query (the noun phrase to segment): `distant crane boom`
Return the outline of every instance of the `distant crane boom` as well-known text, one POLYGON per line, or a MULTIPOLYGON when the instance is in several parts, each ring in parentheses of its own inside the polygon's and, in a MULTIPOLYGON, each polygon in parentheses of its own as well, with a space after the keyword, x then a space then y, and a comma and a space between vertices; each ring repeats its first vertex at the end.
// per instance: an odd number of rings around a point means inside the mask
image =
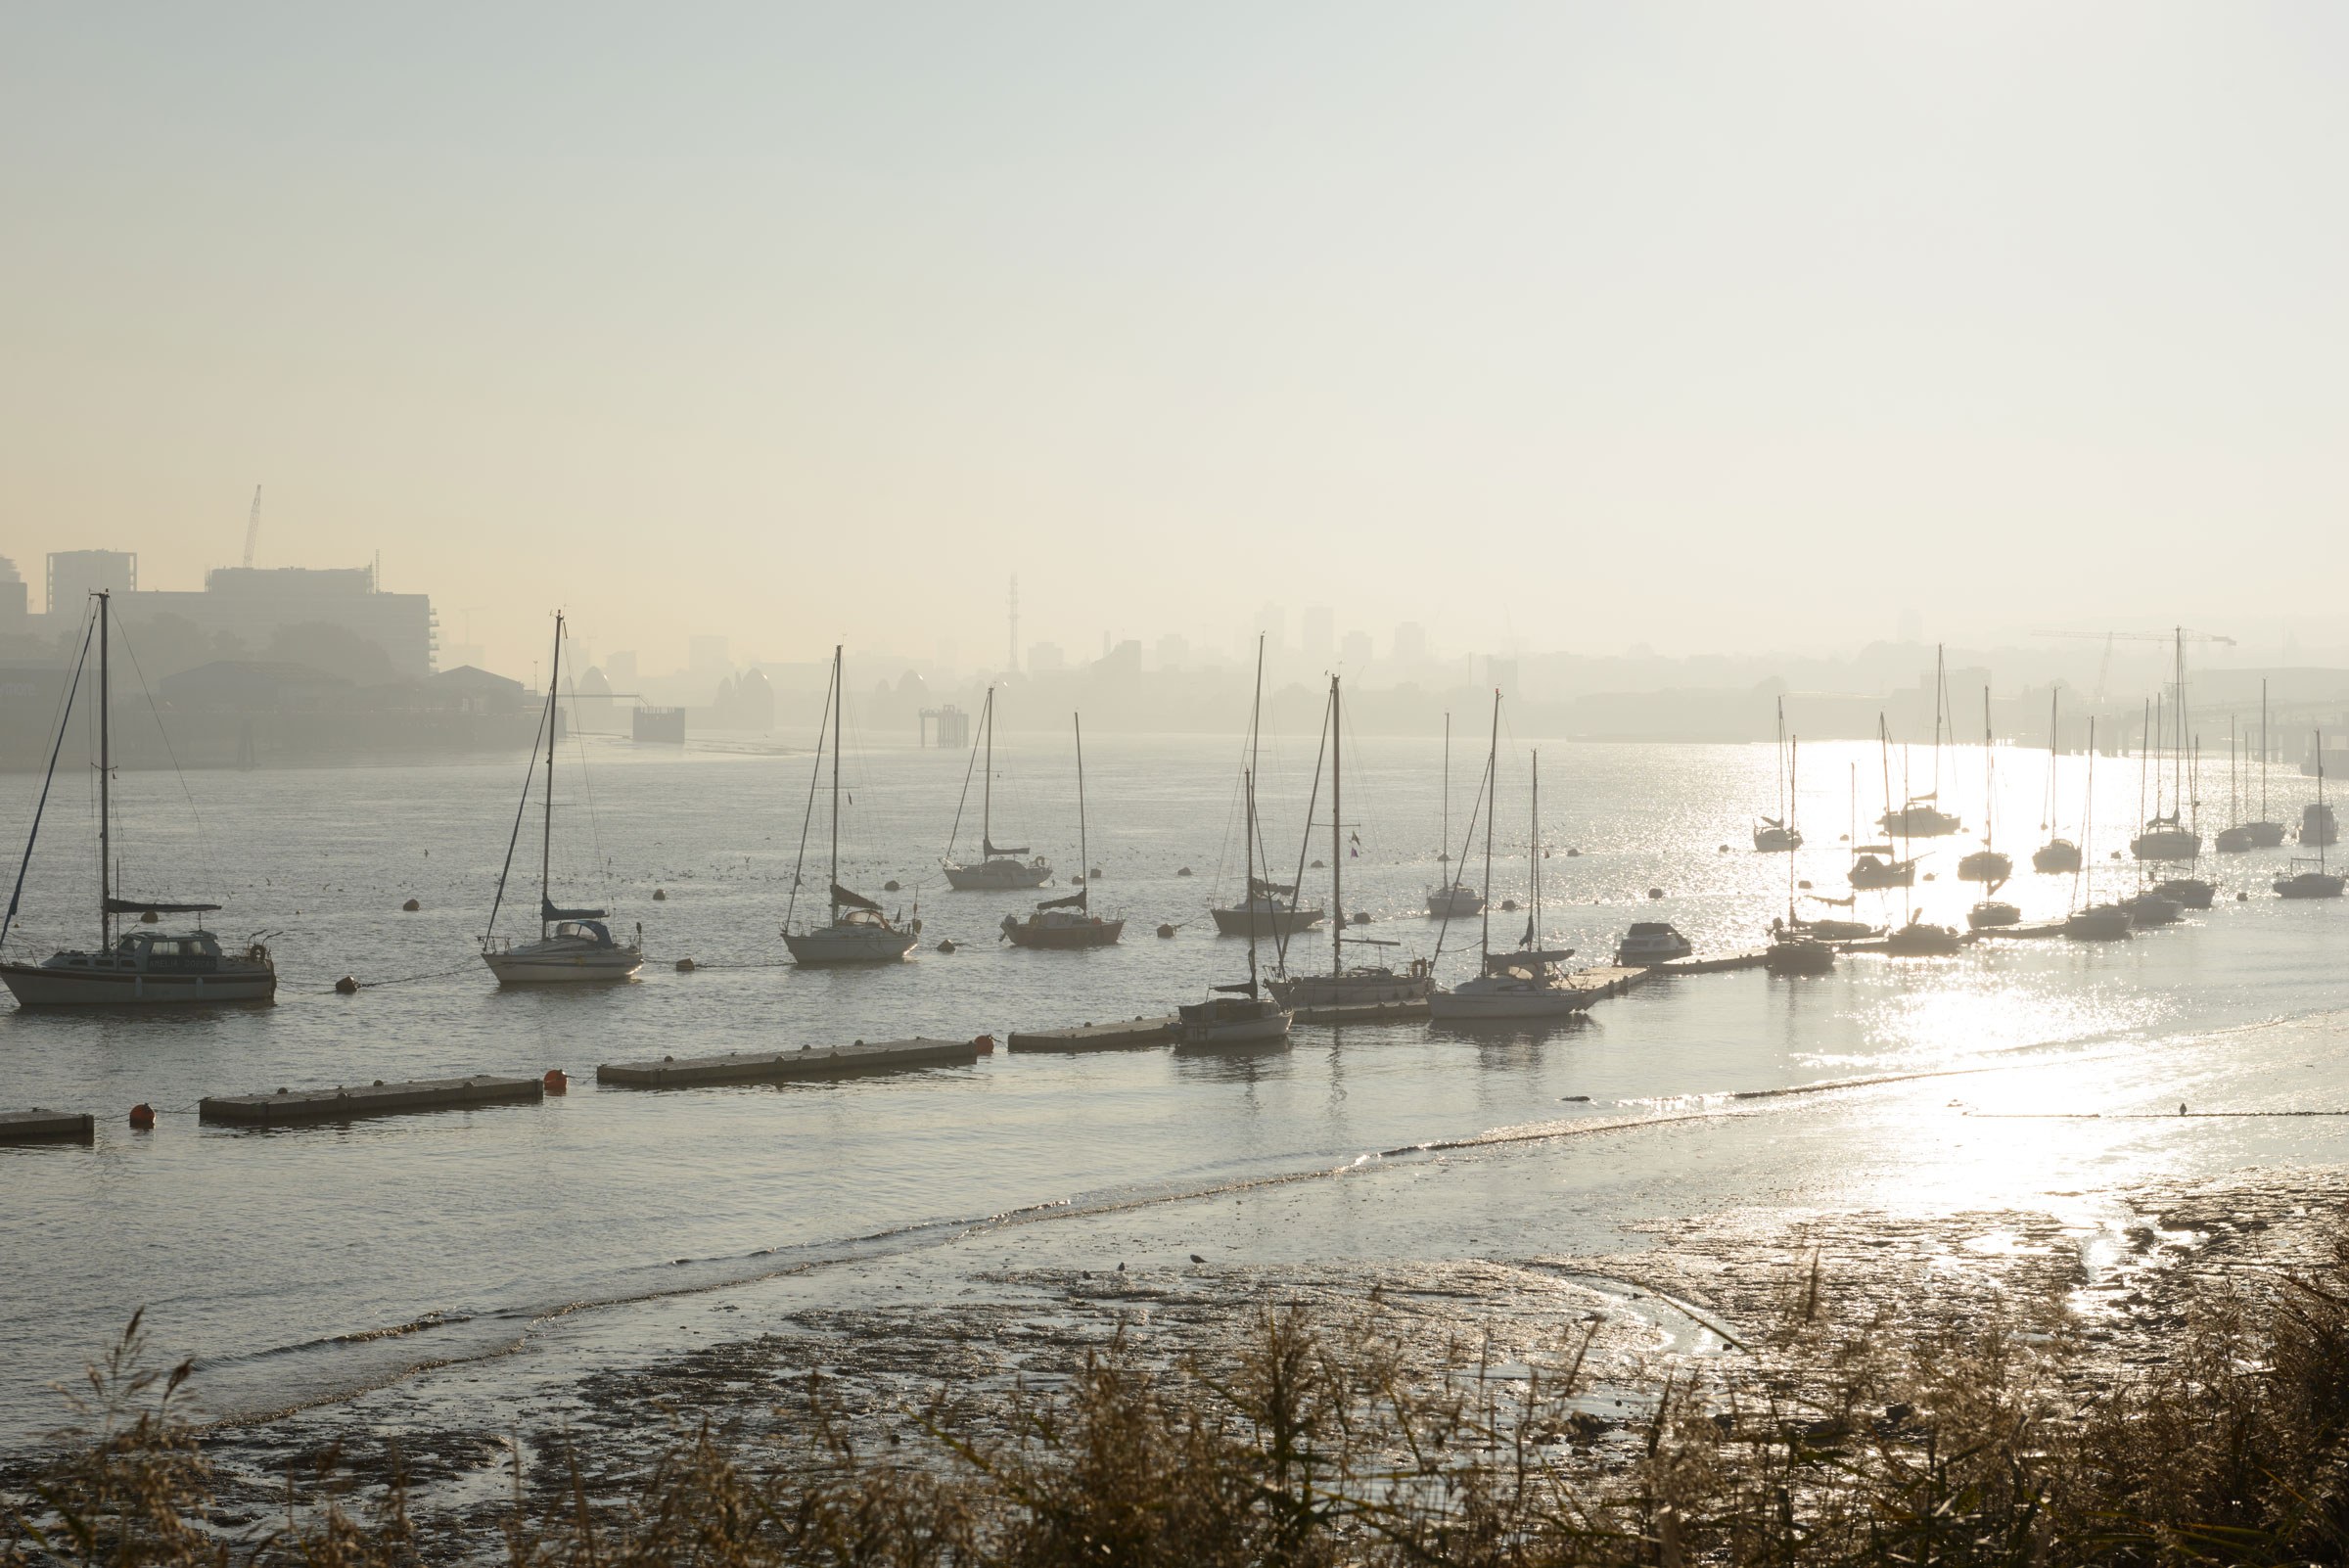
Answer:
POLYGON ((2105 644, 2092 704, 2098 707, 2102 706, 2116 640, 2173 643, 2187 641, 2236 646, 2236 640, 2227 635, 2177 626, 2168 631, 2129 631, 2125 630, 2086 631, 2043 627, 2031 629, 2029 635, 2058 638, 2102 638, 2105 644))
POLYGON ((244 569, 253 568, 260 517, 261 486, 256 484, 250 511, 248 529, 245 540, 242 563, 244 569))

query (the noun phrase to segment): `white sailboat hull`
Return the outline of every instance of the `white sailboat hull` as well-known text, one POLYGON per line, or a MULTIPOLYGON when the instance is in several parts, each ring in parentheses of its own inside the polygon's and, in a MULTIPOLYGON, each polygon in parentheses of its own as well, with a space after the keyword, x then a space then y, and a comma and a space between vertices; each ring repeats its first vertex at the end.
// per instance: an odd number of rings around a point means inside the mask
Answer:
POLYGON ((572 939, 553 939, 484 952, 484 960, 501 986, 620 982, 633 978, 641 967, 642 952, 634 946, 604 946, 572 939))

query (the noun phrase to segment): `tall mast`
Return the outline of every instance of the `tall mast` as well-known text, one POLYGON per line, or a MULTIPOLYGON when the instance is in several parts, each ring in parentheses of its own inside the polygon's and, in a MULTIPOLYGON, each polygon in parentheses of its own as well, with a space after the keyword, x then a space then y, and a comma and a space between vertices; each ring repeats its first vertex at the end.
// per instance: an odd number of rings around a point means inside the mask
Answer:
POLYGON ((1244 777, 1246 843, 1244 847, 1245 868, 1250 894, 1248 900, 1248 953, 1250 976, 1248 994, 1253 998, 1258 996, 1259 977, 1257 954, 1257 937, 1258 909, 1253 890, 1255 885, 1253 853, 1256 828, 1254 790, 1254 769, 1252 765, 1244 777))
POLYGON ((2239 792, 2239 765, 2235 716, 2231 711, 2230 720, 2230 827, 2239 825, 2240 808, 2239 792))
POLYGON ((1779 697, 1776 704, 1776 742, 1777 750, 1778 818, 1780 826, 1785 826, 1787 818, 1786 740, 1783 714, 1783 698, 1779 697))
POLYGON ((1492 899, 1493 814, 1497 805, 1497 718, 1500 695, 1497 687, 1495 696, 1492 723, 1492 735, 1489 752, 1487 787, 1484 888, 1480 949, 1489 958, 1489 939, 1492 899))
POLYGON ((548 748, 546 761, 546 785, 542 833, 541 902, 541 932, 543 938, 546 927, 545 911, 551 902, 551 828, 558 709, 557 702, 563 624, 563 614, 558 612, 556 618, 548 701, 548 748))
POLYGON ((2056 813, 2055 790, 2056 786, 2057 736, 2058 732, 2057 714, 2058 690, 2051 685, 2050 694, 2050 759, 2047 797, 2043 811, 2042 832, 2048 831, 2053 826, 2056 813))
MULTIPOLYGON (((1255 832, 1254 821, 1253 781, 1258 765, 1258 752, 1261 729, 1261 698, 1265 644, 1265 634, 1260 632, 1251 718, 1249 763, 1247 770, 1249 853, 1252 858, 1255 832)), ((1251 865, 1245 896, 1252 909, 1255 897, 1255 881, 1251 865)), ((1252 943, 1255 919, 1252 911, 1250 923, 1252 943)), ((1292 893, 1292 909, 1296 904, 1296 898, 1292 893)), ((1254 956, 1252 948, 1252 979, 1254 956)), ((1267 870, 1271 866, 1267 856, 1267 870)))
POLYGON ((1529 928, 1534 946, 1539 947, 1542 934, 1542 892, 1540 870, 1541 855, 1539 793, 1539 753, 1537 748, 1532 755, 1531 795, 1530 820, 1531 824, 1531 841, 1528 853, 1532 863, 1532 918, 1529 928))
POLYGON ((99 787, 100 820, 102 950, 111 951, 114 945, 114 918, 112 910, 111 849, 111 680, 109 626, 111 616, 111 592, 97 591, 100 644, 99 699, 98 704, 101 754, 99 787))
POLYGON ((1451 715, 1447 710, 1444 722, 1443 835, 1440 843, 1439 864, 1449 868, 1449 762, 1451 715))
POLYGON ((2324 812, 2324 757, 2321 728, 2315 732, 2317 766, 2317 804, 2319 807, 2316 825, 2319 833, 2320 874, 2325 874, 2326 863, 2326 846, 2332 834, 2324 812))
POLYGON ((2094 771, 2096 720, 2093 710, 2088 728, 2086 761, 2086 779, 2081 853, 2075 867, 2073 906, 2075 910, 2082 904, 2081 883, 2084 872, 2088 879, 2087 897, 2093 900, 2093 830, 2094 771))
POLYGON ((1332 780, 1331 862, 1332 884, 1332 934, 1333 977, 1344 973, 1343 945, 1347 920, 1342 898, 1342 871, 1344 853, 1341 796, 1342 769, 1340 753, 1342 732, 1340 677, 1332 673, 1330 685, 1330 715, 1332 780))
POLYGON ((991 685, 987 690, 982 726, 986 736, 986 775, 983 781, 983 858, 992 857, 993 853, 991 842, 991 761, 992 728, 991 720, 994 689, 991 685))
POLYGON ((2267 770, 2269 741, 2268 730, 2268 680, 2262 677, 2262 718, 2260 732, 2260 819, 2264 825, 2268 820, 2267 770))
POLYGON ((1091 874, 1088 844, 1086 834, 1081 715, 1073 714, 1073 727, 1075 733, 1080 813, 1081 858, 1082 865, 1082 879, 1080 890, 1081 899, 1080 907, 1089 914, 1089 889, 1091 874))
POLYGON ((840 915, 838 862, 839 833, 840 764, 843 738, 845 734, 845 687, 843 681, 843 645, 836 645, 833 689, 835 727, 832 762, 830 868, 827 895, 830 901, 831 922, 838 925, 840 915))
POLYGON ((1983 829, 1984 850, 1993 848, 1995 789, 1995 753, 1993 747, 1990 689, 1986 684, 1984 691, 1985 800, 1983 829))

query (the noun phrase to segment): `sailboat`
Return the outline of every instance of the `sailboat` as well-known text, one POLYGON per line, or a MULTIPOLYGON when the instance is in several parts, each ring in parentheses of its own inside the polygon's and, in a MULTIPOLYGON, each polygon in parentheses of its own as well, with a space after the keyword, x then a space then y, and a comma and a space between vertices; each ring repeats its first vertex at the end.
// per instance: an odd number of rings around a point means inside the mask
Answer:
POLYGON ((2243 824, 2252 845, 2258 848, 2276 848, 2284 844, 2285 825, 2268 819, 2268 803, 2267 780, 2270 750, 2268 723, 2269 709, 2267 680, 2263 678, 2260 737, 2260 820, 2243 824))
MULTIPOLYGON (((2343 895, 2344 878, 2328 872, 2325 850, 2334 840, 2328 832, 2315 837, 2318 853, 2314 869, 2299 869, 2273 884, 2280 897, 2294 899, 2337 899, 2343 895)), ((2329 827, 2331 816, 2324 802, 2324 755, 2321 731, 2316 733, 2314 755, 2317 760, 2317 802, 2307 810, 2323 813, 2321 820, 2329 827)), ((2295 868, 2306 865, 2306 861, 2295 859, 2292 863, 2295 868)), ((2304 826, 2303 842, 2309 842, 2304 826)))
POLYGON ((2138 923, 2128 908, 2116 903, 2093 903, 2094 893, 2094 867, 2084 850, 2093 840, 2095 732, 2096 720, 2092 715, 2089 723, 2081 861, 2074 868, 2071 907, 2063 924, 2063 934, 2068 940, 2100 942, 2130 940, 2138 923))
POLYGON ((993 720, 996 688, 988 687, 981 715, 980 734, 974 746, 972 761, 976 766, 984 751, 986 770, 983 782, 982 861, 976 864, 962 864, 953 859, 953 846, 967 800, 968 770, 944 862, 944 872, 950 886, 957 891, 1015 891, 1039 887, 1052 878, 1052 867, 1042 855, 1021 860, 1032 853, 1027 847, 1001 848, 991 843, 991 803, 993 720))
MULTIPOLYGON (((2152 891, 2157 896, 2171 899, 2188 909, 2208 909, 2213 906, 2217 890, 2215 882, 2188 874, 2167 878, 2155 885, 2152 891)), ((2186 774, 2186 793, 2180 798, 2189 812, 2188 825, 2194 833, 2197 851, 2194 860, 2198 863, 2199 746, 2197 738, 2190 745, 2190 761, 2186 774)))
MULTIPOLYGON (((1950 836, 1961 830, 1961 819, 1937 808, 1944 725, 1948 715, 1946 659, 1943 647, 1937 644, 1937 661, 1933 753, 1934 766, 1933 789, 1925 794, 1909 796, 1897 812, 1889 803, 1878 824, 1888 837, 1913 838, 1950 836)), ((1904 761, 1904 782, 1907 786, 1907 764, 1904 761)), ((1908 755, 1905 742, 1904 757, 1908 755)))
MULTIPOLYGON (((1855 857, 1849 873, 1850 886, 1859 892, 1912 886, 1915 869, 1915 859, 1900 857, 1890 843, 1876 845, 1854 845, 1853 853, 1855 857)), ((1884 716, 1879 714, 1879 738, 1887 809, 1880 821, 1889 823, 1897 817, 1890 807, 1889 732, 1884 716)), ((1853 790, 1856 804, 1856 767, 1855 763, 1853 790)))
POLYGON ((1085 813, 1081 716, 1072 715, 1076 746, 1081 850, 1081 862, 1087 868, 1076 894, 1038 902, 1025 921, 1007 913, 999 926, 1005 938, 1022 947, 1064 949, 1113 945, 1120 942, 1124 919, 1104 919, 1090 912, 1091 874, 1085 813))
MULTIPOLYGON (((1985 795, 1983 820, 1983 848, 1960 858, 1958 874, 1961 880, 1987 884, 1993 894, 2013 874, 2012 857, 1994 850, 1995 794, 1995 745, 1991 720, 1990 690, 1984 687, 1984 727, 1985 795)), ((1984 920, 1968 917, 1972 924, 2013 924, 2019 917, 2018 913, 2011 918, 1984 920)), ((1975 915, 1992 906, 1987 903, 1976 906, 1975 915)), ((2013 905, 1998 905, 2002 909, 2012 910, 2013 905)))
POLYGON ((1761 817, 1752 830, 1755 851, 1766 853, 1787 853, 1800 848, 1803 843, 1802 834, 1794 822, 1792 755, 1789 751, 1781 696, 1776 703, 1776 779, 1778 794, 1778 815, 1761 817))
POLYGON ((135 916, 142 926, 165 915, 201 915, 219 910, 219 904, 120 897, 113 832, 111 728, 111 594, 99 590, 71 681, 19 873, 5 914, 0 916, 0 945, 18 915, 26 874, 94 636, 98 647, 96 709, 100 751, 97 770, 100 943, 96 948, 60 950, 40 964, 0 962, 0 979, 23 1006, 132 1005, 273 1000, 276 985, 275 965, 265 945, 254 939, 240 952, 223 951, 216 935, 199 926, 181 933, 137 929, 116 933, 117 916, 135 916))
POLYGON ((547 739, 538 937, 535 941, 496 943, 496 920, 504 899, 530 791, 528 773, 482 949, 483 959, 501 986, 622 981, 634 977, 642 962, 641 940, 622 944, 609 932, 607 911, 600 908, 560 908, 551 899, 551 852, 555 756, 560 722, 558 699, 565 618, 559 612, 555 619, 554 647, 543 726, 547 739))
MULTIPOLYGON (((1291 1010, 1264 992, 1258 964, 1259 921, 1251 916, 1247 923, 1248 981, 1211 987, 1208 1000, 1177 1006, 1177 1021, 1182 1045, 1221 1045, 1265 1043, 1286 1040, 1293 1022, 1291 1010)), ((1255 791, 1257 728, 1252 716, 1249 764, 1243 774, 1245 873, 1252 888, 1256 885, 1255 850, 1257 839, 1255 791)), ((1258 670, 1260 706, 1263 641, 1260 635, 1258 670)))
MULTIPOLYGON (((2137 860, 2191 860, 2199 855, 2201 836, 2184 821, 2184 766, 2187 707, 2183 653, 2183 628, 2176 633, 2174 685, 2176 717, 2169 727, 2173 780, 2168 812, 2163 812, 2161 773, 2163 742, 2161 729, 2155 728, 2146 755, 2153 780, 2154 809, 2142 832, 2131 841, 2131 852, 2137 860)), ((2161 712, 2157 700, 2154 713, 2161 712)))
POLYGON ((2245 853, 2255 846, 2255 839, 2249 825, 2241 822, 2240 778, 2240 764, 2235 720, 2231 713, 2230 719, 2230 824, 2214 837, 2214 850, 2221 853, 2245 853))
POLYGON ((843 649, 836 644, 834 667, 823 719, 819 721, 817 755, 782 938, 795 961, 804 966, 897 962, 903 959, 918 940, 917 933, 893 925, 875 901, 843 886, 839 879, 840 806, 841 792, 840 757, 845 730, 844 714, 845 694, 843 649), (792 930, 792 919, 805 869, 806 819, 811 818, 827 734, 831 742, 830 833, 827 923, 792 930))
MULTIPOLYGON (((1481 894, 1454 874, 1448 884, 1428 890, 1426 900, 1427 911, 1431 917, 1443 919, 1466 918, 1480 913, 1483 905, 1481 894)), ((1443 837, 1440 843, 1439 863, 1449 866, 1453 863, 1449 853, 1450 713, 1445 715, 1443 837)))
MULTIPOLYGON (((2079 846, 2057 835, 2033 853, 2034 870, 2042 874, 2078 873, 2082 856, 2079 846)), ((2048 782, 2044 809, 2043 832, 2054 826, 2056 821, 2058 722, 2057 715, 2058 691, 2051 688, 2048 782)))
MULTIPOLYGON (((1221 935, 1277 940, 1317 926, 1323 917, 1323 911, 1301 906, 1297 884, 1280 884, 1256 876, 1253 863, 1257 844, 1252 792, 1248 804, 1248 869, 1244 899, 1236 905, 1211 907, 1210 912, 1221 935)), ((1247 773, 1253 780, 1260 732, 1263 651, 1261 636, 1249 739, 1250 764, 1247 773)))
MULTIPOLYGON (((1326 715, 1332 789, 1330 829, 1331 908, 1342 913, 1331 925, 1331 972, 1322 976, 1282 977, 1267 983, 1272 995, 1287 1007, 1308 1007, 1414 1001, 1427 995, 1433 985, 1430 965, 1417 960, 1401 972, 1388 965, 1346 965, 1345 945, 1394 946, 1400 944, 1380 939, 1349 937, 1342 894, 1343 869, 1354 846, 1342 817, 1342 756, 1343 718, 1339 676, 1332 674, 1326 715)), ((1279 961, 1285 971, 1286 942, 1278 944, 1279 961)), ((1308 842, 1313 824, 1309 807, 1308 842)))
POLYGON ((1790 854, 1787 860, 1787 906, 1784 918, 1772 920, 1771 941, 1765 955, 1765 967, 1770 973, 1782 976, 1815 975, 1831 971, 1835 958, 1835 948, 1807 928, 1797 909, 1796 860, 1790 854))
POLYGON ((1539 753, 1533 753, 1529 855, 1532 867, 1531 913, 1517 948, 1496 953, 1490 946, 1490 891, 1497 766, 1499 695, 1496 692, 1493 748, 1487 773, 1485 878, 1489 896, 1480 936, 1481 960, 1478 974, 1451 988, 1434 992, 1429 997, 1430 1019, 1437 1023, 1558 1019, 1589 1009, 1592 993, 1570 987, 1561 967, 1574 950, 1543 946, 1539 784, 1539 753))

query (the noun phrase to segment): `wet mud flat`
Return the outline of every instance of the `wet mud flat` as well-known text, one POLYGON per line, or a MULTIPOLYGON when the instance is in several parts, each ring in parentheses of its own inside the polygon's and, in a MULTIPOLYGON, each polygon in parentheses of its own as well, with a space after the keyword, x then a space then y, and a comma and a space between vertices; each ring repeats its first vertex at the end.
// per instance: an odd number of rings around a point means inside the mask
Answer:
POLYGON ((1565 1471, 1598 1482, 1629 1464, 1667 1386, 1727 1408, 1798 1406, 1819 1371, 1820 1341, 1805 1325, 1830 1323, 1844 1345, 1999 1323, 2072 1346, 2071 1377, 2115 1380, 2162 1362, 2196 1291, 2257 1291, 2328 1256, 2349 1213, 2349 1171, 2247 1172, 2220 1182, 2147 1186, 2125 1196, 2051 1193, 2047 1208, 1913 1215, 1762 1206, 1637 1225, 1646 1246, 1602 1254, 1306 1263, 1045 1261, 977 1269, 944 1259, 766 1309, 717 1296, 695 1305, 699 1344, 619 1359, 544 1386, 527 1407, 467 1395, 488 1373, 443 1368, 434 1390, 396 1388, 289 1415, 211 1428, 204 1445, 219 1475, 217 1524, 234 1529, 284 1514, 289 1491, 361 1509, 396 1478, 407 1486, 409 1510, 443 1550, 493 1552, 517 1501, 532 1517, 574 1504, 622 1509, 660 1453, 704 1429, 736 1447, 750 1467, 806 1471, 856 1457, 908 1465, 946 1465, 948 1441, 984 1450, 1017 1441, 1023 1419, 1101 1358, 1114 1357, 1202 1396, 1261 1340, 1267 1313, 1298 1311, 1330 1345, 1376 1346, 1395 1376, 1505 1404, 1534 1378, 1554 1389, 1572 1374, 1571 1415, 1530 1434, 1565 1471))

